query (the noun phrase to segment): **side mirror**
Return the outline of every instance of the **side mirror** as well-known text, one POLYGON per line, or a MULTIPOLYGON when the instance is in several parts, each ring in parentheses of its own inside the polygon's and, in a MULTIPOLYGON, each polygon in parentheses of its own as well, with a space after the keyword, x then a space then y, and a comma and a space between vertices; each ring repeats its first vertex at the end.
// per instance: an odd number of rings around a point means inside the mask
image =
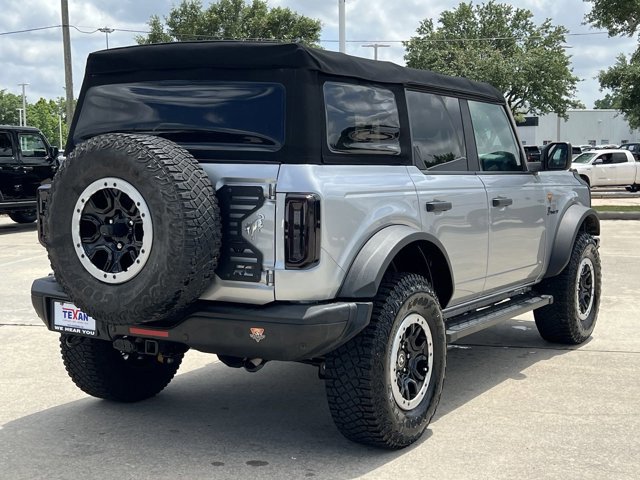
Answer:
POLYGON ((603 164, 603 162, 602 158, 599 158, 595 159, 592 163, 592 165, 599 165, 603 164))
POLYGON ((51 156, 54 160, 55 159, 58 157, 59 153, 59 148, 54 146, 52 147, 51 148, 51 156))
POLYGON ((541 154, 541 170, 553 171, 562 170, 567 170, 570 168, 572 159, 572 147, 570 143, 564 142, 552 142, 543 147, 541 154))

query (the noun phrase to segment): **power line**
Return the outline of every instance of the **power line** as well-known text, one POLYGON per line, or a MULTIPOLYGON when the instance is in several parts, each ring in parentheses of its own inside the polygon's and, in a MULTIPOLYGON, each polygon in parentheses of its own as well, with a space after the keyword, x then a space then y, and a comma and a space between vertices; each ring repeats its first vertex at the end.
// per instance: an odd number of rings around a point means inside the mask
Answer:
POLYGON ((50 29, 59 28, 63 27, 61 26, 63 25, 51 25, 53 26, 40 27, 21 30, 5 32, 0 32, 0 36, 7 35, 17 34, 50 29))
MULTIPOLYGON (((387 40, 375 39, 377 40, 366 39, 346 40, 347 43, 371 43, 375 42, 394 43, 401 43, 413 40, 429 42, 456 42, 479 41, 510 40, 521 40, 533 37, 506 37, 492 37, 458 38, 426 39, 416 37, 406 40, 391 39, 387 40)), ((236 38, 230 38, 216 37, 211 35, 176 32, 165 32, 170 35, 177 36, 217 40, 239 40, 236 38)), ((4 32, 0 32, 0 36, 26 33, 51 29, 62 28, 64 25, 51 25, 53 26, 38 27, 20 30, 4 32)), ((80 33, 87 34, 93 34, 100 31, 102 27, 94 27, 69 25, 69 28, 73 28, 80 33), (90 30, 83 30, 85 28, 90 30)), ((596 32, 586 32, 566 33, 565 37, 576 36, 608 35, 608 31, 598 31, 596 32)), ((131 33, 148 34, 152 33, 151 31, 120 28, 112 28, 113 32, 124 32, 131 33)), ((339 39, 320 39, 319 43, 339 43, 339 39)), ((242 39, 245 40, 265 40, 260 38, 242 39)), ((284 39, 270 39, 275 41, 284 39)))

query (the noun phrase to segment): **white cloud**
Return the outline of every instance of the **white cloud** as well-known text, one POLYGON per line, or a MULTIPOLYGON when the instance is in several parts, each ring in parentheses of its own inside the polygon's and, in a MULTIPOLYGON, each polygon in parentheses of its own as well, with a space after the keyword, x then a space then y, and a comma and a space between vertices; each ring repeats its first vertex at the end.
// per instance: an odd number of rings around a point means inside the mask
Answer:
MULTIPOLYGON (((373 57, 373 49, 362 47, 364 42, 386 42, 391 46, 379 49, 379 59, 403 64, 404 49, 400 41, 410 39, 421 21, 427 17, 436 20, 442 11, 456 7, 460 0, 346 0, 347 29, 347 53, 365 57, 373 57)), ((0 36, 0 88, 19 94, 18 82, 30 82, 27 93, 31 101, 41 97, 52 98, 64 95, 64 76, 61 34, 60 28, 38 32, 0 36)), ((110 47, 133 45, 135 33, 120 30, 146 30, 146 23, 152 14, 163 16, 181 0, 69 0, 70 23, 88 32, 104 26, 120 29, 109 35, 110 47)), ((618 53, 629 53, 635 49, 637 40, 626 38, 609 38, 605 35, 569 36, 574 73, 584 80, 579 84, 578 98, 590 107, 594 100, 602 97, 597 80, 592 79, 598 72, 613 64, 618 53)), ((0 33, 10 31, 61 24, 60 2, 51 0, 2 0, 2 9, 11 15, 0 15, 0 33)), ((582 0, 502 0, 517 7, 532 9, 536 23, 550 17, 555 24, 563 24, 573 33, 594 33, 592 29, 582 23, 590 5, 582 0)), ((338 0, 313 1, 309 0, 270 0, 268 5, 287 7, 304 15, 322 20, 323 48, 338 50, 338 0)), ((105 34, 100 32, 87 34, 71 29, 74 88, 77 96, 82 80, 86 59, 89 52, 105 48, 105 34)))

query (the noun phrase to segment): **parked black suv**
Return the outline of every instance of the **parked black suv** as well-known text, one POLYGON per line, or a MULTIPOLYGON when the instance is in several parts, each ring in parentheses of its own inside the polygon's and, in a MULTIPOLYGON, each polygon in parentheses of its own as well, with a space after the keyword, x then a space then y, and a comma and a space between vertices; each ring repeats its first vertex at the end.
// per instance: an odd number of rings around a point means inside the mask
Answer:
POLYGON ((44 135, 37 128, 0 125, 0 214, 8 214, 13 221, 20 223, 30 223, 36 221, 36 198, 37 188, 43 183, 52 179, 56 169, 56 158, 59 152, 57 147, 51 147, 44 135))

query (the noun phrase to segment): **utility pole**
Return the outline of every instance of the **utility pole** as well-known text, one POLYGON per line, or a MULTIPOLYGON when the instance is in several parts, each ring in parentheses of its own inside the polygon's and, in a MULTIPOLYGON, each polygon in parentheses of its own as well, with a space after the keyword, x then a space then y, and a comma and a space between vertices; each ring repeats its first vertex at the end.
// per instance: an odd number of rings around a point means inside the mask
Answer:
POLYGON ((106 49, 109 49, 109 34, 113 33, 115 30, 111 28, 104 26, 106 27, 99 28, 98 30, 103 33, 105 33, 106 41, 106 49))
POLYGON ((390 47, 390 45, 386 44, 381 44, 376 43, 372 44, 362 45, 364 47, 369 47, 374 49, 374 60, 378 60, 378 48, 390 47))
POLYGON ((346 52, 346 30, 345 7, 345 0, 338 0, 339 8, 339 50, 342 54, 346 52))
POLYGON ((26 101, 25 88, 30 84, 28 83, 20 83, 22 84, 17 84, 22 87, 22 108, 23 112, 22 119, 22 126, 26 126, 27 124, 27 118, 26 101))
POLYGON ((19 126, 23 126, 23 122, 22 115, 23 110, 22 108, 18 108, 17 110, 19 114, 19 126))
POLYGON ((66 100, 66 114, 67 122, 71 122, 73 115, 73 90, 72 69, 72 65, 70 44, 69 21, 68 0, 61 0, 62 25, 63 43, 64 58, 65 78, 66 100))

